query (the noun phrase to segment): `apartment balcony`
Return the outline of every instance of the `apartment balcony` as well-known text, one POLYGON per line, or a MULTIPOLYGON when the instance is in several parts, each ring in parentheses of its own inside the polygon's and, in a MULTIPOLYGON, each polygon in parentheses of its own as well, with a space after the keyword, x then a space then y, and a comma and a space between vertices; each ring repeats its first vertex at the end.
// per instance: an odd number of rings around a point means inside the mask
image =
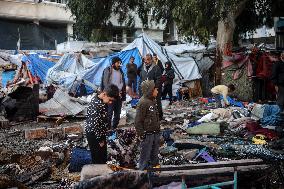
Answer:
POLYGON ((62 0, 53 2, 48 1, 30 0, 3 0, 1 1, 0 2, 0 18, 4 18, 22 20, 28 20, 38 22, 45 22, 68 23, 74 23, 74 19, 72 18, 70 10, 66 9, 66 5, 59 2, 67 2, 62 0))

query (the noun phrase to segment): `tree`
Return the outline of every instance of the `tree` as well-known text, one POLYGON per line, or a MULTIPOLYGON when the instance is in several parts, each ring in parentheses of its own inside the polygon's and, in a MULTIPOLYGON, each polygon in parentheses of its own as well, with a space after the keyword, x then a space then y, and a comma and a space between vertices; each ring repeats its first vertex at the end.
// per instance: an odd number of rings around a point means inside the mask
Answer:
POLYGON ((67 8, 71 10, 72 15, 75 16, 74 32, 77 38, 84 38, 89 40, 94 39, 100 40, 105 37, 105 33, 112 27, 112 22, 111 24, 109 20, 112 15, 113 14, 118 16, 118 20, 120 24, 124 23, 129 26, 133 26, 134 24, 133 14, 130 13, 136 12, 142 20, 143 25, 147 25, 148 18, 147 17, 147 13, 150 9, 147 0, 69 0, 67 4, 67 8))
POLYGON ((197 38, 202 44, 208 44, 211 35, 215 36, 217 41, 215 68, 216 77, 216 84, 219 84, 221 80, 221 63, 224 54, 229 54, 234 42, 236 43, 243 33, 252 32, 259 27, 263 25, 271 25, 272 23, 271 9, 272 5, 272 0, 214 0, 216 1, 208 0, 177 0, 169 6, 164 2, 169 0, 152 0, 154 6, 159 8, 155 9, 156 19, 166 18, 168 17, 162 15, 164 12, 171 13, 172 17, 176 22, 179 30, 182 35, 187 37, 188 40, 193 40, 193 36, 197 38))
POLYGON ((75 0, 69 0, 67 5, 71 10, 72 14, 76 17, 75 31, 90 40, 93 32, 98 30, 100 34, 111 25, 108 21, 112 13, 118 15, 120 23, 126 23, 129 25, 134 25, 133 12, 137 13, 141 19, 144 26, 147 26, 148 20, 148 11, 153 8, 154 15, 153 19, 157 21, 163 20, 165 22, 170 22, 175 21, 177 25, 181 35, 185 36, 188 40, 192 40, 194 35, 201 43, 207 45, 212 34, 216 38, 217 42, 216 55, 216 84, 220 83, 221 79, 221 63, 224 54, 229 54, 234 42, 236 43, 243 33, 250 32, 263 25, 272 24, 271 9, 274 0, 185 0, 103 0, 91 0, 87 1, 75 0))

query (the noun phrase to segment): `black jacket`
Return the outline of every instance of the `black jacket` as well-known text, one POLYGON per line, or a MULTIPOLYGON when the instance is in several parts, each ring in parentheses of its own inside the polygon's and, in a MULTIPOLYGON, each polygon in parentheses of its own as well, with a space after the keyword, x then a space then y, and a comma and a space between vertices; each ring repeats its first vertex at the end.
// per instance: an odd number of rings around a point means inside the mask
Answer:
MULTIPOLYGON (((101 87, 101 91, 103 91, 105 87, 111 84, 112 68, 113 70, 112 66, 108 66, 110 67, 105 68, 103 72, 101 84, 100 89, 101 87)), ((121 100, 124 101, 126 100, 126 87, 124 75, 122 69, 120 69, 120 71, 122 75, 123 86, 121 92, 121 100)))
POLYGON ((164 75, 166 78, 164 84, 165 85, 172 85, 173 83, 173 79, 175 78, 175 74, 173 69, 171 68, 167 69, 165 69, 165 74, 164 75))
POLYGON ((128 79, 136 79, 137 77, 137 73, 138 69, 137 71, 137 65, 133 63, 133 64, 128 63, 126 66, 127 70, 127 75, 128 79))
POLYGON ((140 72, 140 74, 141 82, 147 80, 147 79, 150 80, 154 80, 155 84, 155 85, 157 88, 161 88, 162 84, 161 83, 161 79, 162 73, 160 67, 156 65, 153 62, 152 64, 148 70, 147 71, 146 64, 143 64, 143 66, 140 72))
POLYGON ((279 61, 279 62, 274 63, 272 69, 272 74, 271 79, 274 85, 275 84, 277 86, 284 86, 284 63, 283 61, 279 61))
POLYGON ((164 68, 162 63, 159 59, 156 64, 157 65, 160 67, 162 74, 164 72, 164 68))
POLYGON ((85 123, 85 131, 87 135, 91 135, 96 137, 99 141, 104 139, 106 135, 108 127, 108 108, 107 104, 104 104, 102 100, 97 97, 99 96, 94 96, 88 106, 87 111, 87 113, 85 123))

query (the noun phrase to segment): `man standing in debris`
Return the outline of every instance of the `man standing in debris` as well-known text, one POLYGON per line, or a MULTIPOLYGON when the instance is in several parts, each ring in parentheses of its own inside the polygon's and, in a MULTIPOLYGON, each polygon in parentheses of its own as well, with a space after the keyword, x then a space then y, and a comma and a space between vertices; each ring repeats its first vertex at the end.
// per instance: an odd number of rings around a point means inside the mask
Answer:
MULTIPOLYGON (((142 82, 146 80, 154 80, 155 84, 155 87, 158 88, 158 92, 159 92, 156 98, 158 107, 160 120, 163 119, 163 114, 161 100, 161 93, 162 89, 161 78, 162 73, 160 67, 156 65, 153 61, 152 56, 151 54, 147 54, 144 60, 146 60, 145 61, 140 73, 141 82, 142 82)), ((141 86, 140 87, 141 89, 141 86)))
POLYGON ((131 55, 129 63, 126 65, 127 71, 128 82, 128 86, 131 90, 131 94, 134 96, 138 95, 136 94, 137 86, 137 66, 134 62, 135 58, 132 56, 131 55))
POLYGON ((272 74, 271 79, 275 87, 277 94, 277 104, 280 108, 282 112, 284 109, 284 52, 282 52, 280 56, 280 61, 276 62, 273 66, 272 70, 272 74))
POLYGON ((149 167, 154 167, 159 165, 159 157, 158 159, 159 150, 160 130, 159 115, 155 98, 157 97, 158 93, 158 89, 155 85, 155 81, 151 80, 142 81, 141 88, 143 95, 138 104, 136 113, 135 122, 135 126, 137 134, 141 142, 140 147, 139 169, 144 170, 149 167))
POLYGON ((154 63, 160 67, 162 74, 164 72, 164 68, 162 63, 158 58, 156 53, 153 53, 153 59, 154 63))
POLYGON ((163 87, 162 98, 163 100, 166 99, 166 96, 169 95, 170 106, 172 103, 172 91, 173 79, 175 78, 175 74, 173 68, 172 70, 172 66, 171 62, 166 62, 165 65, 165 69, 164 73, 162 77, 163 83, 163 87))
POLYGON ((232 84, 227 85, 229 86, 223 85, 218 85, 212 88, 211 91, 216 102, 216 106, 217 108, 221 108, 222 106, 221 99, 220 95, 222 95, 224 100, 225 106, 231 105, 230 104, 227 98, 228 94, 234 91, 235 91, 235 86, 232 84))
POLYGON ((118 57, 113 57, 112 60, 112 65, 106 68, 103 72, 101 85, 101 89, 102 91, 108 86, 112 84, 116 85, 118 88, 120 92, 120 98, 117 99, 114 103, 110 104, 108 108, 109 118, 109 122, 110 128, 112 125, 112 129, 116 129, 119 123, 120 119, 121 110, 122 106, 122 102, 126 100, 126 89, 125 80, 123 72, 121 68, 121 59, 118 57))
POLYGON ((85 124, 85 130, 88 143, 91 152, 92 160, 93 164, 105 164, 107 160, 107 152, 106 133, 108 129, 108 105, 112 104, 117 99, 119 99, 119 90, 117 86, 112 84, 103 89, 103 91, 92 99, 87 109, 87 114, 85 124))

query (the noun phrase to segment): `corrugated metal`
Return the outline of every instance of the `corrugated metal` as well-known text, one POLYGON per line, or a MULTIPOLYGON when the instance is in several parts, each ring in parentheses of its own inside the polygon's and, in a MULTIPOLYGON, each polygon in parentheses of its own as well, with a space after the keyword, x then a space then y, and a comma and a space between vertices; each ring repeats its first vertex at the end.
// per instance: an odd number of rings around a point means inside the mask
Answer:
POLYGON ((76 115, 83 111, 85 107, 83 106, 79 103, 73 100, 72 99, 69 95, 60 89, 57 89, 52 99, 51 99, 44 103, 40 104, 40 112, 43 112, 44 115, 51 116, 55 116, 59 115, 61 116, 76 115))

